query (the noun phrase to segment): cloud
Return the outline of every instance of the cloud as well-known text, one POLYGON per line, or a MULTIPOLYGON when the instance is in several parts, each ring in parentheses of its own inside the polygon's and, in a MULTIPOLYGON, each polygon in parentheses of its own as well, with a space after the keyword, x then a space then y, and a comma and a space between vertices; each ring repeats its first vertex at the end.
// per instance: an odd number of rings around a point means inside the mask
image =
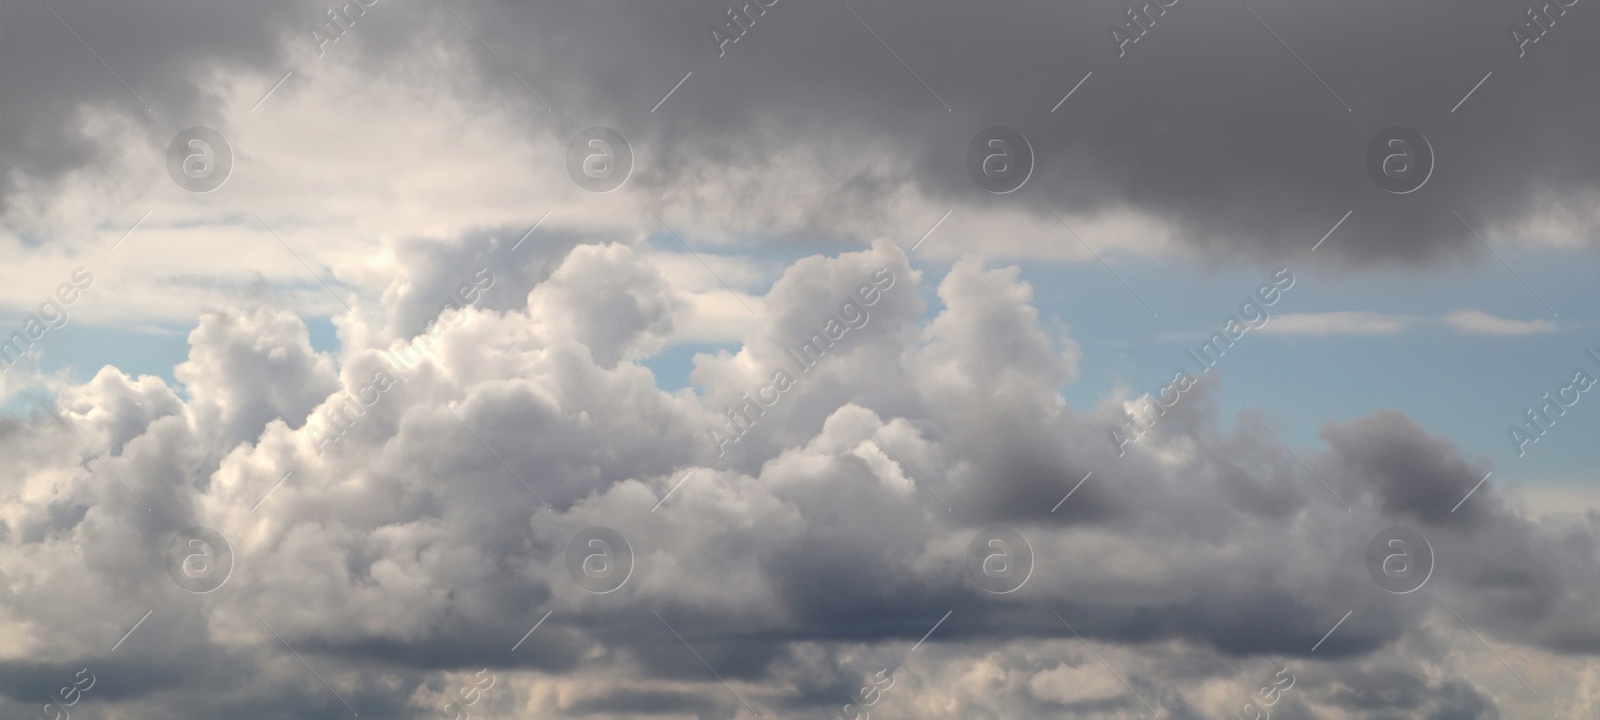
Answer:
MULTIPOLYGON (((1492 465, 1396 411, 1331 422, 1297 455, 1252 417, 1224 417, 1215 378, 1201 378, 1124 457, 1107 435, 1126 421, 1126 403, 1069 404, 1081 352, 1070 332, 1041 316, 1018 257, 1078 262, 1130 253, 1210 266, 1299 258, 1335 224, 1317 260, 1344 270, 1457 263, 1479 252, 1461 218, 1494 242, 1571 250, 1593 244, 1598 44, 1581 42, 1580 6, 1517 59, 1503 3, 1165 5, 1138 43, 1118 49, 1107 25, 1126 22, 1127 4, 757 3, 737 42, 718 48, 707 27, 727 21, 727 3, 372 3, 322 55, 308 32, 336 9, 327 2, 0 5, 1 303, 29 312, 80 264, 101 278, 72 315, 86 324, 185 329, 189 353, 169 381, 108 365, 83 382, 48 377, 49 406, 19 406, 0 428, 0 709, 26 716, 86 667, 100 679, 81 708, 121 717, 439 717, 484 670, 497 680, 473 711, 492 717, 815 717, 856 701, 881 669, 898 678, 871 710, 882 720, 1059 715, 1213 717, 1229 714, 1284 666, 1297 672, 1284 715, 1482 718, 1594 714, 1600 706, 1599 517, 1483 478, 1492 465), (712 431, 880 270, 896 284, 723 455, 712 431), (236 150, 235 175, 212 195, 183 194, 164 174, 162 156, 176 131, 214 125, 236 150), (1374 134, 1396 123, 1417 127, 1440 158, 1427 186, 1403 197, 1379 189, 1362 165, 1374 134), (1023 132, 1038 157, 1028 185, 1006 196, 981 191, 961 163, 976 133, 997 124, 1023 132), (1425 589, 1402 597, 1380 589, 1364 560, 1375 535, 1400 524, 1425 535, 1439 560, 1425 589), (610 194, 584 192, 568 176, 568 141, 596 124, 622 131, 638 159, 629 183, 610 194), (979 587, 970 571, 974 540, 993 525, 1022 533, 1036 557, 1027 585, 1001 597, 979 587), (219 531, 234 552, 227 583, 202 596, 171 578, 175 534, 196 525, 219 531), (621 532, 634 555, 629 581, 601 596, 575 580, 568 544, 598 525, 621 532), (648 365, 668 342, 726 343, 692 359, 689 388, 664 392, 648 365), (305 318, 333 318, 337 349, 315 350, 305 318), (336 443, 309 421, 351 412, 336 443), (381 395, 366 393, 380 372, 397 378, 381 395), (1495 73, 1456 109, 1479 71, 1495 73)), ((1276 315, 1266 331, 1302 335, 1395 334, 1426 320, 1368 311, 1276 315)), ((1462 333, 1548 332, 1554 325, 1462 310, 1441 320, 1462 333)), ((7 375, 7 398, 36 378, 7 375)))
MULTIPOLYGON (((698 716, 805 716, 844 705, 879 668, 901 668, 873 713, 895 718, 1035 714, 1060 707, 1119 716, 1157 705, 1178 715, 1207 716, 1239 702, 1285 663, 1298 664, 1294 706, 1325 714, 1398 698, 1417 712, 1522 713, 1538 701, 1487 680, 1495 662, 1449 612, 1453 610, 1498 647, 1515 648, 1553 669, 1529 682, 1600 688, 1593 670, 1561 658, 1600 652, 1593 605, 1600 520, 1567 514, 1532 525, 1492 483, 1451 512, 1489 468, 1394 411, 1325 426, 1322 447, 1301 453, 1310 472, 1252 418, 1221 419, 1204 378, 1123 458, 1104 431, 1123 420, 1120 403, 1074 409, 1056 391, 1073 370, 1056 332, 1043 328, 1016 268, 962 259, 938 283, 936 312, 923 319, 922 276, 890 242, 865 250, 804 258, 782 272, 737 354, 697 358, 692 390, 666 394, 632 357, 654 345, 671 309, 656 275, 624 246, 588 242, 559 255, 549 273, 502 309, 474 303, 335 443, 320 449, 302 424, 389 363, 379 346, 348 345, 334 358, 311 352, 293 316, 261 307, 220 307, 200 320, 180 391, 107 368, 88 383, 63 389, 57 406, 71 435, 44 412, 6 425, 0 444, 17 469, 0 487, 1 635, 0 706, 19 711, 80 667, 91 666, 106 684, 98 700, 139 716, 330 714, 435 715, 449 692, 482 667, 496 674, 485 710, 571 716, 656 706, 698 716), (724 406, 878 267, 895 274, 864 327, 853 329, 722 459, 709 433, 724 406), (1374 533, 1398 523, 1421 530, 1441 559, 1425 592, 1401 604, 1370 581, 1362 557, 1374 533), (238 558, 229 581, 211 595, 189 595, 170 580, 162 557, 174 532, 198 524, 218 530, 238 558), (1023 589, 998 599, 975 586, 964 563, 970 541, 996 523, 1019 529, 1035 551, 1036 567, 1023 589), (566 543, 591 525, 618 529, 637 558, 627 583, 605 596, 580 589, 566 567, 566 543), (108 650, 147 609, 153 614, 114 654, 108 650), (283 648, 286 643, 320 673, 337 698, 283 648), (191 667, 190 672, 138 675, 132 667, 191 667), (1100 657, 1129 683, 1108 681, 1100 657), (1396 665, 1418 670, 1378 683, 1396 665)), ((347 338, 381 338, 389 319, 342 318, 347 338)), ((1582 713, 1584 701, 1559 695, 1563 713, 1582 713)))
POLYGON ((1458 332, 1463 334, 1520 335, 1553 331, 1557 329, 1556 323, 1543 319, 1527 320, 1518 320, 1502 318, 1473 309, 1465 309, 1445 315, 1443 320, 1458 332))
POLYGON ((1406 317, 1361 311, 1337 311, 1316 313, 1293 313, 1274 316, 1262 330, 1268 333, 1324 336, 1333 335, 1391 335, 1399 333, 1411 322, 1406 317))
MULTIPOLYGON (((1315 313, 1294 313, 1275 316, 1263 329, 1267 333, 1321 336, 1344 335, 1394 335, 1423 321, 1417 317, 1362 311, 1335 311, 1315 313)), ((1558 327, 1552 322, 1541 319, 1523 321, 1497 317, 1474 309, 1463 309, 1440 317, 1437 321, 1464 335, 1520 335, 1554 331, 1558 327)))
POLYGON ((1069 705, 1090 701, 1105 700, 1121 696, 1125 692, 1119 682, 1101 669, 1087 664, 1077 667, 1062 664, 1032 676, 1027 685, 1030 692, 1041 699, 1069 705))
MULTIPOLYGON (((470 109, 467 117, 506 116, 512 122, 480 136, 511 150, 525 143, 556 152, 539 167, 561 180, 564 144, 585 126, 613 125, 631 140, 641 160, 631 183, 688 233, 717 242, 758 234, 776 239, 909 237, 952 208, 961 224, 986 215, 1005 220, 1006 252, 1059 258, 1064 235, 1048 212, 1135 230, 1091 239, 1134 252, 1171 246, 1200 257, 1270 263, 1309 247, 1349 210, 1323 262, 1355 267, 1443 263, 1480 252, 1451 211, 1460 209, 1479 232, 1505 241, 1570 246, 1592 228, 1597 142, 1583 120, 1594 113, 1594 48, 1555 31, 1522 58, 1504 28, 1523 19, 1495 2, 1276 6, 1254 15, 1241 6, 1209 13, 1177 5, 1165 9, 1142 40, 1119 49, 1107 27, 1128 21, 1116 4, 1022 5, 1000 13, 960 3, 887 2, 850 12, 839 6, 776 5, 758 14, 739 41, 718 49, 707 28, 725 23, 726 5, 699 1, 669 7, 610 2, 533 10, 516 3, 376 4, 321 58, 307 28, 325 21, 324 6, 302 1, 265 8, 168 2, 128 9, 60 5, 60 17, 119 72, 126 89, 40 5, 7 5, 4 206, 25 217, 38 209, 22 189, 70 187, 74 171, 102 164, 117 151, 119 123, 157 156, 176 128, 196 123, 253 124, 250 108, 288 70, 296 73, 264 109, 282 110, 329 76, 359 68, 364 86, 346 104, 410 84, 470 109), (1001 200, 977 188, 960 161, 977 131, 1000 123, 1027 136, 1039 160, 1027 187, 1001 200), (1369 142, 1386 127, 1409 123, 1423 133, 1438 156, 1439 172, 1402 203, 1367 176, 1363 159, 1369 142), (424 55, 448 70, 449 84, 431 85, 413 61, 424 55), (1465 67, 1497 70, 1458 112, 1449 112, 1474 84, 1465 67)), ((996 251, 965 231, 928 246, 937 255, 996 251)), ((368 138, 341 136, 347 148, 389 139, 381 131, 368 138)))

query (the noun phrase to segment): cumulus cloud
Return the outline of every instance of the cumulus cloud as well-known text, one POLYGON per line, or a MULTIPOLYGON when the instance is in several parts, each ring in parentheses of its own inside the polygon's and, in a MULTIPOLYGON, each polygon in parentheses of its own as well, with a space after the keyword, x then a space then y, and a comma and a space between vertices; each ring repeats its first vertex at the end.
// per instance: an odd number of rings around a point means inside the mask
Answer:
POLYGON ((1600 653, 1593 603, 1598 517, 1531 524, 1492 483, 1452 511, 1488 468, 1396 412, 1327 426, 1323 448, 1293 456, 1256 422, 1219 418, 1204 379, 1124 458, 1104 433, 1123 418, 1119 403, 1073 409, 1057 392, 1074 370, 1054 334, 1043 329, 1017 270, 963 259, 940 281, 931 318, 903 250, 882 242, 865 251, 807 258, 787 268, 763 300, 768 312, 737 354, 697 358, 693 391, 664 392, 632 357, 651 348, 671 314, 669 295, 626 246, 581 244, 507 309, 470 305, 404 373, 380 347, 349 347, 336 358, 310 351, 296 318, 264 307, 220 308, 202 318, 177 388, 108 370, 62 393, 56 412, 11 422, 0 439, 16 462, 4 488, 1 630, 9 639, 0 689, 17 713, 87 666, 105 683, 92 700, 130 715, 273 714, 430 716, 481 668, 497 678, 483 700, 489 713, 809 716, 853 701, 880 669, 897 677, 872 710, 892 718, 1072 711, 1132 717, 1156 706, 1177 716, 1209 716, 1244 701, 1283 666, 1301 678, 1286 701, 1310 714, 1354 713, 1372 705, 1478 718, 1525 711, 1537 700, 1492 681, 1493 661, 1460 620, 1497 646, 1549 660, 1529 679, 1568 714, 1591 702, 1557 687, 1595 687, 1594 669, 1557 658, 1600 653), (820 357, 723 458, 710 433, 732 403, 880 269, 895 275, 864 325, 820 357), (1362 555, 1374 533, 1397 523, 1421 529, 1440 559, 1424 592, 1400 598, 1368 580, 1362 555), (964 565, 967 542, 993 523, 1020 529, 1038 558, 1029 583, 1006 597, 979 591, 964 565), (209 595, 189 595, 170 579, 163 558, 174 532, 198 524, 221 532, 237 559, 229 580, 209 595), (621 531, 636 558, 627 583, 603 596, 580 589, 567 569, 567 541, 591 525, 621 531), (320 446, 308 424, 380 370, 397 376, 332 443, 320 446), (110 648, 147 609, 151 615, 114 653, 110 648), (1390 676, 1394 663, 1428 667, 1390 676), (1088 470, 1095 474, 1052 510, 1088 470))

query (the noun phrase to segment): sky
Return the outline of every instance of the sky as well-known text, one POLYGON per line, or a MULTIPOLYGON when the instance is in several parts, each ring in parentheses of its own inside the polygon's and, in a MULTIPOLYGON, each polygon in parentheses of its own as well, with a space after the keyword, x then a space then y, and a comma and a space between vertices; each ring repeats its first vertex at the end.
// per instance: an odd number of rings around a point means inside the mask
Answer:
POLYGON ((495 0, 5 2, 0 3, 0 606, 0 712, 17 717, 236 718, 1166 718, 1471 719, 1600 716, 1600 399, 1600 137, 1600 13, 1585 3, 1200 1, 963 4, 944 0, 518 3, 495 0))

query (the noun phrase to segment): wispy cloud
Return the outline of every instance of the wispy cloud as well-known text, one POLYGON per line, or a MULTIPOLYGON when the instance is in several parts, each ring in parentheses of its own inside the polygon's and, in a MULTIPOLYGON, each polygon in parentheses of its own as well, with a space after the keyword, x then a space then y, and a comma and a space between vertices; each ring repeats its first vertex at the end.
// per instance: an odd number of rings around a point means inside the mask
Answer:
POLYGON ((1442 320, 1461 334, 1518 335, 1555 331, 1557 327, 1556 323, 1543 319, 1537 319, 1524 321, 1498 317, 1475 309, 1466 309, 1451 313, 1442 320))
POLYGON ((1274 316, 1261 330, 1268 333, 1308 335, 1396 335, 1414 319, 1409 317, 1368 312, 1348 311, 1315 313, 1297 313, 1274 316))
POLYGON ((1422 318, 1413 316, 1362 311, 1344 311, 1286 314, 1273 317, 1261 331, 1270 333, 1319 336, 1342 335, 1394 335, 1416 325, 1426 323, 1440 323, 1463 335, 1521 335, 1555 331, 1559 327, 1553 322, 1545 319, 1521 320, 1500 317, 1474 309, 1463 309, 1435 318, 1422 318))

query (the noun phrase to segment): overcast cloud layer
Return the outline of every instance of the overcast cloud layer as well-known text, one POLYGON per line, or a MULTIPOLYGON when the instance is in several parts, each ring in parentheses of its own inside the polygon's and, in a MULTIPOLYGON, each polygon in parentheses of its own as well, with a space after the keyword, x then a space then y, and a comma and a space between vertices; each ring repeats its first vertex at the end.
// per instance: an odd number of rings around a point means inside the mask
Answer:
MULTIPOLYGON (((1600 7, 1550 0, 1543 39, 1517 46, 1525 8, 1501 3, 1159 3, 1141 40, 1120 45, 1108 25, 1127 26, 1126 4, 747 3, 755 24, 719 48, 726 4, 348 1, 342 38, 322 43, 326 3, 99 2, 0 5, 0 300, 25 338, 62 334, 41 300, 91 329, 186 335, 187 358, 165 379, 110 364, 82 375, 44 369, 42 344, 19 355, 0 388, 0 709, 10 718, 73 712, 108 718, 572 717, 1189 718, 1278 717, 1478 719, 1600 715, 1600 510, 1536 513, 1491 476, 1495 463, 1395 409, 1321 423, 1314 447, 1292 450, 1277 432, 1283 407, 1223 412, 1224 375, 1182 369, 1156 398, 1116 386, 1095 404, 1069 404, 1085 353, 1073 329, 1042 315, 1030 263, 1103 263, 1124 258, 1251 270, 1286 293, 1309 278, 1497 262, 1492 247, 1532 248, 1592 266, 1600 216, 1600 7), (167 144, 189 126, 214 127, 233 148, 233 175, 212 193, 186 193, 167 172, 167 144), (973 135, 995 125, 1021 132, 1038 161, 1017 192, 985 193, 964 164, 973 135), (636 157, 629 182, 610 194, 585 191, 568 170, 568 141, 592 125, 620 131, 636 157), (1362 164, 1375 133, 1414 127, 1432 148, 1434 174, 1414 193, 1385 192, 1362 164), (664 352, 699 343, 679 390, 659 377, 664 352), (81 266, 94 276, 71 303, 59 291, 81 266)), ((1551 333, 1567 326, 1464 308, 1438 317, 1351 311, 1243 315, 1236 339, 1391 334, 1431 324, 1488 342, 1551 333)))
MULTIPOLYGON (((3 203, 14 212, 38 201, 22 189, 47 187, 108 158, 107 137, 72 120, 89 108, 122 115, 158 146, 187 123, 221 121, 218 75, 260 74, 252 98, 291 68, 301 70, 280 92, 293 96, 325 65, 356 67, 371 82, 395 77, 420 50, 448 43, 457 93, 511 110, 523 133, 558 145, 591 124, 617 127, 641 154, 637 183, 708 230, 772 234, 915 232, 885 224, 887 202, 914 202, 971 212, 1014 210, 1049 228, 1049 210, 1093 217, 1130 211, 1144 219, 1144 243, 1170 242, 1204 257, 1276 262, 1307 247, 1348 209, 1355 215, 1334 256, 1343 264, 1458 261, 1483 252, 1451 210, 1493 232, 1538 226, 1524 242, 1592 246, 1600 147, 1591 129, 1600 116, 1592 22, 1578 5, 1552 8, 1543 39, 1518 45, 1510 30, 1531 24, 1520 7, 1499 3, 1197 3, 1162 7, 1140 41, 1119 45, 1107 28, 1130 23, 1118 2, 987 6, 958 3, 787 4, 763 9, 738 42, 714 41, 710 26, 726 27, 725 6, 707 2, 460 5, 386 0, 357 16, 345 38, 329 44, 309 32, 327 8, 311 3, 146 3, 136 6, 62 2, 51 12, 38 2, 6 5, 3 203), (1027 136, 1040 161, 1025 192, 997 198, 974 190, 961 161, 973 134, 993 124, 1013 127, 1027 136), (1440 168, 1423 193, 1398 198, 1373 187, 1360 160, 1372 135, 1395 124, 1417 128, 1429 141, 1440 168), (68 32, 75 20, 77 34, 118 70, 115 78, 68 32), (653 113, 651 109, 688 72, 695 73, 653 113), (1489 72, 1470 100, 1456 105, 1489 72)), ((1014 253, 1031 252, 1025 237, 998 242, 1014 253)), ((339 139, 322 136, 325 153, 339 153, 339 139)))

